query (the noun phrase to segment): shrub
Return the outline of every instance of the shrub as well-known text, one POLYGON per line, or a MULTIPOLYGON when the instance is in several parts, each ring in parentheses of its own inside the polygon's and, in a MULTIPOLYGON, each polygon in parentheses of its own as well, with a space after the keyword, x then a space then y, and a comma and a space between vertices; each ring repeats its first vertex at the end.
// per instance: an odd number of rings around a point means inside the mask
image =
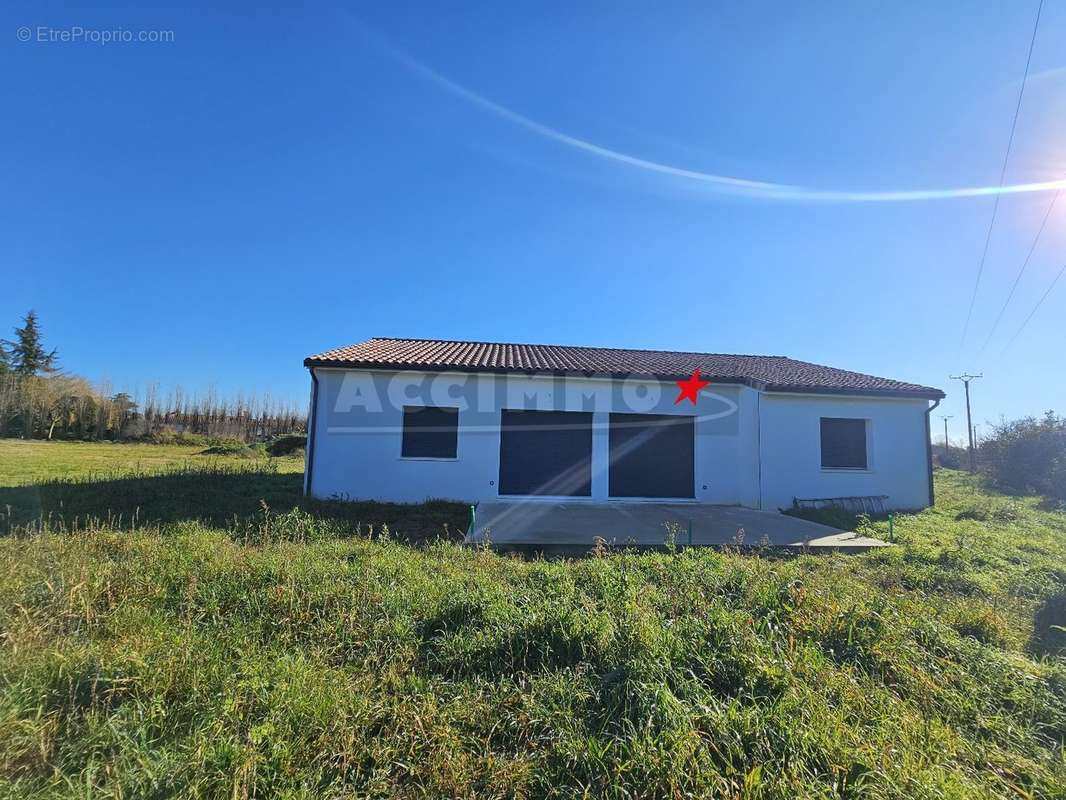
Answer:
POLYGON ((279 437, 268 443, 266 448, 269 455, 274 457, 290 455, 306 447, 307 435, 292 434, 279 437))
POLYGON ((244 458, 255 458, 261 456, 261 450, 239 443, 226 443, 209 447, 201 451, 200 455, 215 455, 230 456, 244 458))
POLYGON ((1038 493, 1061 504, 1066 504, 1066 418, 1059 417, 1050 411, 1041 419, 1030 417, 1003 424, 995 428, 993 436, 982 443, 980 452, 983 470, 996 488, 1018 494, 1038 493))
POLYGON ((211 436, 186 432, 177 432, 172 429, 165 428, 143 437, 142 441, 154 444, 204 447, 209 448, 220 448, 220 452, 227 450, 231 451, 250 446, 241 439, 231 437, 211 436))
POLYGON ((177 432, 169 428, 165 428, 150 434, 143 439, 153 444, 172 445, 208 446, 208 436, 181 432, 177 432))
POLYGON ((956 521, 971 520, 986 522, 990 521, 999 522, 1013 522, 1018 520, 1022 513, 1021 507, 1017 501, 1011 500, 998 503, 987 497, 983 497, 968 508, 957 513, 955 517, 956 521))
POLYGON ((959 469, 961 466, 961 458, 958 451, 950 450, 942 450, 937 458, 939 466, 950 469, 959 469))
POLYGON ((989 518, 989 512, 987 506, 981 505, 977 505, 959 512, 955 516, 956 521, 972 520, 979 521, 987 521, 989 518))

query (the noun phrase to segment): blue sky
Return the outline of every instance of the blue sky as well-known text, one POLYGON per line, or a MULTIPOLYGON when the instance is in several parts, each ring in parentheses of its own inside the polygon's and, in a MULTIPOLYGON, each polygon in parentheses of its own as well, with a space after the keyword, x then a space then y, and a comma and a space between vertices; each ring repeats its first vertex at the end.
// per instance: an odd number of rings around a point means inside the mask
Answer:
MULTIPOLYGON (((996 186, 1037 3, 431 3, 185 4, 174 6, 5 3, 0 53, 7 123, 0 127, 0 225, 4 270, 0 323, 7 331, 32 306, 66 369, 131 390, 152 381, 223 392, 256 391, 304 402, 307 389, 304 355, 377 335, 520 341, 785 355, 945 388, 955 436, 964 432, 961 387, 947 376, 965 370, 985 372, 974 391, 977 423, 1055 409, 1065 412, 1066 277, 1008 351, 1003 348, 1066 260, 1066 197, 1056 208, 1010 306, 984 353, 978 355, 1052 196, 1047 191, 1003 197, 965 347, 960 340, 993 203, 991 196, 906 202, 846 202, 723 191, 718 185, 610 158, 545 134, 547 129, 650 164, 821 190, 878 191, 996 186), (74 28, 173 31, 173 42, 117 43, 38 41, 39 31, 74 28), (31 42, 18 41, 19 26, 31 28, 31 42)), ((1010 185, 1066 178, 1066 3, 1045 6, 1006 180, 1010 185)))

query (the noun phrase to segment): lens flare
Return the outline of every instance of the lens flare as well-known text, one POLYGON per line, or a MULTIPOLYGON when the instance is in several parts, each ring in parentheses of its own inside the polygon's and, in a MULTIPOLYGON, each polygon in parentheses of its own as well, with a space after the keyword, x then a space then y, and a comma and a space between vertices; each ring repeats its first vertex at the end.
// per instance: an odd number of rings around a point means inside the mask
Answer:
POLYGON ((783 201, 797 201, 865 203, 900 202, 955 199, 1052 191, 1066 188, 1066 178, 1008 185, 898 190, 846 190, 824 189, 709 173, 654 161, 605 147, 571 135, 530 118, 483 96, 443 75, 417 60, 359 22, 352 20, 358 29, 381 50, 410 70, 448 93, 511 123, 551 140, 596 157, 652 173, 697 182, 720 193, 783 201))

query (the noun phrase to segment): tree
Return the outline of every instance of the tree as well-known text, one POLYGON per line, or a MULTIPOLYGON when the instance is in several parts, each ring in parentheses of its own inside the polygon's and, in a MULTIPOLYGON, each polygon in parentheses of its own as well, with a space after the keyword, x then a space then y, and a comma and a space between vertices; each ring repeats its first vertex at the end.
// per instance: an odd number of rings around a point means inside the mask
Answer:
POLYGON ((24 326, 15 330, 16 340, 2 342, 6 351, 5 360, 9 362, 11 370, 21 377, 31 377, 56 371, 57 351, 53 350, 49 352, 44 349, 39 324, 35 311, 30 310, 24 318, 24 326))
POLYGON ((998 425, 991 436, 981 443, 981 458, 985 471, 997 487, 1015 493, 1036 492, 1066 505, 1066 419, 1049 411, 1041 418, 1029 417, 998 425))
POLYGON ((111 408, 109 426, 115 439, 123 438, 127 424, 136 414, 138 406, 126 392, 121 392, 113 395, 110 399, 111 408))
POLYGON ((86 398, 92 397, 93 393, 92 387, 82 378, 64 375, 54 375, 40 381, 40 392, 36 402, 43 414, 42 433, 47 428, 46 439, 52 439, 57 426, 63 434, 68 435, 77 422, 79 410, 86 398))

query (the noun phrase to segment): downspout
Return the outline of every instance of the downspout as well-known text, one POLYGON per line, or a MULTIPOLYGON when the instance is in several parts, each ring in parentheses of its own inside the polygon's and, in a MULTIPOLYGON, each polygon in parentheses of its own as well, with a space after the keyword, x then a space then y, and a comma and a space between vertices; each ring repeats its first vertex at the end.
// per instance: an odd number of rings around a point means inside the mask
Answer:
POLYGON ((309 418, 305 470, 304 495, 309 497, 312 493, 312 481, 314 461, 314 452, 317 424, 317 414, 319 390, 319 382, 313 366, 309 368, 312 383, 311 406, 309 418))
POLYGON ((941 399, 937 398, 931 407, 926 408, 925 417, 925 426, 926 442, 928 483, 929 505, 931 508, 935 503, 933 469, 933 458, 930 420, 932 412, 940 405, 941 399))
POLYGON ((762 394, 761 390, 757 390, 756 398, 757 448, 756 456, 757 466, 758 509, 763 510, 762 469, 762 460, 763 456, 762 451, 761 424, 761 400, 762 394))

